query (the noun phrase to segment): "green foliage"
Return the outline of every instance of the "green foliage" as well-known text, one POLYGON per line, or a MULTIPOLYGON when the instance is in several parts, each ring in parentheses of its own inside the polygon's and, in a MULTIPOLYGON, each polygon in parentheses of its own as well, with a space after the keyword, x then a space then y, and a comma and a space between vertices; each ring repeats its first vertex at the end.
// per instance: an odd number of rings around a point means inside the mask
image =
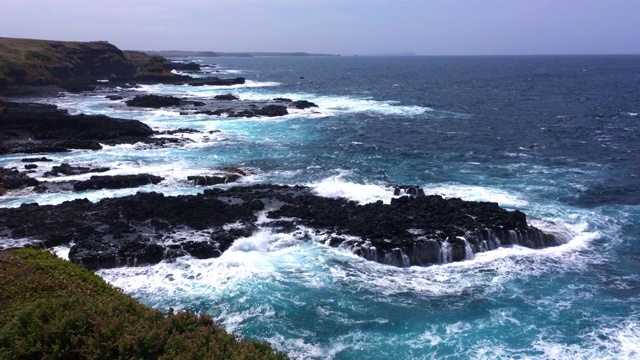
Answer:
POLYGON ((45 62, 54 60, 53 59, 53 57, 43 51, 39 51, 29 50, 24 53, 24 59, 27 61, 45 61, 45 62))
POLYGON ((174 313, 171 309, 166 317, 160 312, 146 307, 114 288, 86 269, 57 258, 48 252, 31 249, 0 252, 0 351, 0 359, 285 359, 286 355, 276 352, 264 343, 244 339, 228 333, 213 322, 209 316, 186 312, 174 313))

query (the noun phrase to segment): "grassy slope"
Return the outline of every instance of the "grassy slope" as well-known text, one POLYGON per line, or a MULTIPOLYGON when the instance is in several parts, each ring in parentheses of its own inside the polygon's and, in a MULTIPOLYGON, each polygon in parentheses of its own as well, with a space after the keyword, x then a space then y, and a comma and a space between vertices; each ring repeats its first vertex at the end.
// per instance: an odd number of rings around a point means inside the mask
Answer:
POLYGON ((131 63, 118 48, 106 42, 70 42, 27 39, 5 38, 0 37, 0 86, 17 85, 57 85, 64 82, 71 81, 86 80, 92 77, 102 77, 107 76, 112 72, 121 75, 132 67, 131 63))
POLYGON ((0 359, 219 359, 286 359, 284 354, 274 352, 267 344, 240 338, 228 333, 216 324, 206 315, 197 316, 187 312, 174 314, 172 310, 166 318, 161 312, 144 306, 108 284, 96 275, 82 267, 57 258, 48 252, 30 249, 0 252, 0 359))

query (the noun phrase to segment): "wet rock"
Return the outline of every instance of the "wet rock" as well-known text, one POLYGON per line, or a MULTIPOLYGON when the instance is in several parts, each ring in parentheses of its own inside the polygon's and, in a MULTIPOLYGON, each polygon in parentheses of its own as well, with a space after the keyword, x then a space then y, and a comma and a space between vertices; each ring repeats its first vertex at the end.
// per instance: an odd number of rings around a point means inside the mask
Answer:
POLYGON ((199 176, 188 176, 186 180, 193 182, 194 186, 206 186, 223 184, 230 183, 237 181, 242 177, 237 174, 222 174, 224 175, 212 176, 207 175, 199 176))
POLYGON ((45 157, 40 157, 38 158, 25 158, 21 159, 21 162, 29 163, 40 162, 50 162, 54 161, 45 157))
POLYGON ((235 95, 231 94, 224 94, 222 95, 216 95, 214 98, 214 99, 219 100, 223 100, 232 101, 239 100, 239 97, 235 95))
POLYGON ((274 117, 288 115, 288 112, 286 107, 285 106, 277 105, 268 105, 253 111, 254 114, 260 116, 274 117))
POLYGON ((136 174, 132 175, 97 176, 93 176, 88 180, 78 182, 74 184, 74 191, 81 191, 103 189, 117 189, 138 187, 150 184, 159 184, 164 178, 158 176, 147 174, 136 174))
POLYGON ((34 164, 27 164, 23 167, 28 170, 32 170, 38 168, 38 165, 34 164))
POLYGON ((258 213, 268 208, 267 221, 259 226, 271 226, 275 231, 292 232, 299 241, 311 241, 316 237, 329 246, 339 246, 367 259, 395 266, 428 265, 472 258, 474 253, 492 250, 504 245, 514 244, 535 248, 559 245, 567 240, 563 236, 544 232, 527 224, 526 217, 522 212, 504 210, 494 203, 465 201, 458 199, 445 199, 439 196, 401 196, 384 205, 381 201, 362 205, 345 199, 324 198, 313 194, 311 189, 299 186, 255 185, 248 187, 233 187, 225 190, 217 188, 209 189, 198 195, 171 196, 155 193, 139 193, 135 195, 103 200, 93 203, 85 199, 66 202, 56 206, 31 204, 13 208, 0 208, 0 233, 15 238, 30 237, 42 241, 47 247, 74 242, 70 256, 71 261, 93 268, 141 265, 188 254, 201 258, 220 256, 237 238, 251 236, 257 229, 258 213), (177 243, 170 235, 177 231, 197 231, 211 234, 207 240, 197 243, 184 239, 177 243))
POLYGON ((201 70, 201 66, 197 63, 193 62, 186 63, 180 62, 166 62, 168 63, 164 63, 164 69, 170 71, 170 70, 189 71, 199 71, 201 70))
POLYGON ((0 116, 0 154, 15 153, 66 152, 72 149, 80 149, 97 150, 102 148, 101 143, 112 145, 117 144, 149 141, 153 131, 149 126, 135 120, 116 119, 101 115, 69 115, 66 110, 61 110, 52 105, 27 103, 13 103, 0 101, 0 105, 6 110, 0 116))
POLYGON ((146 95, 140 95, 132 99, 125 102, 128 106, 140 107, 159 108, 177 106, 183 104, 182 100, 176 97, 172 96, 146 95))
POLYGON ((16 169, 9 169, 0 167, 0 187, 6 190, 11 189, 18 189, 26 187, 35 186, 39 184, 39 180, 29 177, 25 172, 21 172, 16 169))
POLYGON ((125 98, 124 97, 119 95, 108 95, 104 97, 106 98, 113 101, 117 100, 121 100, 125 98))
POLYGON ((306 100, 300 100, 296 101, 293 101, 290 105, 298 109, 305 109, 313 107, 317 107, 319 106, 314 103, 306 100))
POLYGON ((76 166, 72 166, 67 163, 62 163, 61 165, 52 167, 52 170, 44 173, 44 177, 53 177, 62 175, 66 176, 79 175, 96 172, 105 172, 110 170, 110 168, 104 167, 95 168, 76 166))

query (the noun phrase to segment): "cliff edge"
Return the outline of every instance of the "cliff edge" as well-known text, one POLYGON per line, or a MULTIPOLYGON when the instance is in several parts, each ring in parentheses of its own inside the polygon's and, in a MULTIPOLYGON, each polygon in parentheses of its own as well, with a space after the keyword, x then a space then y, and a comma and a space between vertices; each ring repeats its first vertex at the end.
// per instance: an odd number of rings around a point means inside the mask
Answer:
POLYGON ((138 70, 139 66, 127 57, 124 52, 106 41, 76 42, 6 38, 0 37, 0 88, 14 86, 55 85, 63 87, 70 87, 102 79, 124 78, 133 76, 138 70))

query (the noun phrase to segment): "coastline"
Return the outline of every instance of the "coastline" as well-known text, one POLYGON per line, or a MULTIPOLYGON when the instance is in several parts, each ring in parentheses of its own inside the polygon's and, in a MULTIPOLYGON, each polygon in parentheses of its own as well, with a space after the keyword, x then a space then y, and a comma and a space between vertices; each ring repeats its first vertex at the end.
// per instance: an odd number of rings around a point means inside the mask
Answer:
MULTIPOLYGON (((344 64, 357 64, 370 74, 415 63, 429 66, 432 60, 406 59, 383 61, 338 59, 220 59, 220 64, 202 72, 248 76, 246 84, 223 87, 175 85, 145 85, 139 88, 102 90, 43 100, 77 114, 84 112, 142 121, 154 131, 150 138, 178 138, 179 142, 108 145, 101 150, 75 150, 63 153, 4 156, 4 168, 14 168, 43 183, 36 194, 30 186, 10 192, 3 202, 40 225, 48 211, 75 222, 72 207, 82 213, 125 214, 117 223, 114 217, 88 218, 86 223, 61 221, 84 237, 122 236, 116 240, 134 244, 121 251, 103 247, 109 255, 92 264, 103 278, 149 305, 161 310, 173 305, 210 313, 227 329, 264 340, 294 356, 363 356, 362 344, 381 353, 424 354, 430 351, 442 356, 453 353, 460 342, 470 343, 459 351, 471 351, 491 338, 491 346, 536 357, 540 350, 531 350, 536 336, 548 333, 552 344, 564 338, 580 341, 603 325, 615 330, 614 317, 629 315, 628 307, 607 308, 608 295, 624 302, 624 294, 610 287, 619 282, 581 282, 581 278, 599 279, 602 260, 617 265, 615 249, 628 248, 629 232, 615 229, 615 222, 635 230, 623 216, 610 223, 608 216, 633 212, 634 196, 617 203, 627 192, 608 193, 626 185, 613 169, 632 155, 608 163, 577 143, 592 136, 560 136, 566 128, 579 133, 593 124, 614 137, 589 145, 595 149, 615 140, 617 128, 625 138, 633 137, 637 109, 619 104, 580 113, 539 101, 517 105, 499 91, 510 87, 509 78, 474 87, 477 102, 453 98, 449 103, 434 94, 403 93, 419 82, 408 77, 388 79, 366 103, 358 96, 320 98, 341 88, 357 91, 351 79, 339 80, 344 64), (503 208, 525 212, 527 223, 553 233, 551 221, 571 229, 569 244, 533 250, 516 242, 540 238, 520 230, 496 232, 492 226, 487 227, 506 247, 474 253, 474 245, 490 247, 490 233, 480 231, 476 245, 465 236, 466 223, 418 252, 439 259, 461 258, 466 260, 430 266, 412 265, 411 249, 402 249, 402 242, 432 235, 412 219, 430 217, 431 210, 417 210, 434 193, 450 198, 500 203, 503 208), (276 104, 277 97, 315 101, 319 107, 300 110, 286 106, 291 115, 238 117, 198 114, 194 102, 226 102, 238 108, 243 100, 276 104), (125 103, 144 93, 178 98, 181 104, 158 108, 129 106, 125 103), (103 186, 109 176, 115 185, 125 182, 119 175, 160 176, 160 183, 136 183, 121 190, 103 186), (218 216, 202 216, 222 200, 221 208, 250 210, 210 226, 218 216), (319 77, 310 70, 317 63, 334 64, 331 80, 315 93, 319 77), (438 110, 455 108, 451 103, 468 105, 467 118, 438 110), (378 261, 385 247, 373 242, 389 238, 391 262, 378 261), (419 116, 402 105, 426 105, 436 110, 419 116), (438 345, 412 341, 424 334, 442 339, 438 345), (531 105, 549 106, 549 120, 542 120, 531 105), (599 309, 605 309, 602 325, 590 322, 599 309), (522 323, 502 324, 500 314, 507 314, 522 323), (458 337, 448 331, 458 323, 464 327, 458 337), (493 96, 481 93, 482 85, 498 90, 493 96), (599 305, 582 315, 577 310, 591 303, 599 305), (278 75, 279 67, 292 67, 287 77, 278 75), (387 334, 393 334, 393 343, 380 348, 387 334), (557 314, 563 326, 545 317, 549 313, 557 314), (191 226, 202 221, 203 230, 194 230, 191 226), (400 101, 387 109, 385 100, 400 101), (337 106, 361 106, 344 111, 337 106), (587 292, 569 287, 574 282, 587 292), (19 207, 19 202, 41 205, 19 207), (88 201, 61 202, 87 197, 88 201), (583 151, 569 152, 573 144, 583 151), (606 165, 585 165, 582 160, 606 165), (289 188, 264 184, 287 184, 289 188), (116 101, 104 96, 122 96, 116 101)), ((461 201, 446 221, 453 225, 459 216, 478 217, 461 201)), ((77 243, 55 249, 61 254, 87 248, 77 243)), ((555 69, 556 61, 539 59, 536 69, 555 69)), ((588 340, 575 351, 598 351, 588 340)), ((565 89, 541 81, 552 95, 565 89)), ((515 74, 528 73, 529 67, 514 63, 515 74)), ((580 60, 581 68, 593 69, 594 62, 580 60)), ((11 229, 37 228, 24 221, 11 229)), ((74 237, 53 226, 61 239, 74 237)), ((472 59, 466 62, 476 67, 485 63, 472 59)), ((634 285, 632 278, 619 280, 634 285)))

